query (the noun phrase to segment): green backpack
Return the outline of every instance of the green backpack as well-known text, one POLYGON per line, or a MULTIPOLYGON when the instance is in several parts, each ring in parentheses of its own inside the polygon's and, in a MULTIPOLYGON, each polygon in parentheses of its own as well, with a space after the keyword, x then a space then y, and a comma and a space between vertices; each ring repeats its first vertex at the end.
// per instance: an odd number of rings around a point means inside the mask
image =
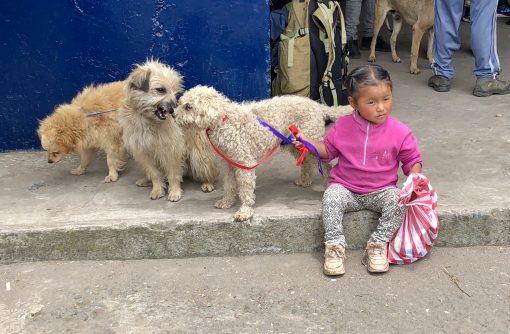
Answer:
POLYGON ((335 106, 347 103, 345 94, 342 94, 344 77, 346 76, 348 59, 345 52, 346 40, 345 25, 342 11, 338 2, 333 0, 294 0, 288 4, 289 8, 288 24, 280 37, 278 48, 278 65, 275 69, 276 75, 272 82, 272 96, 291 94, 305 96, 329 106, 335 106))

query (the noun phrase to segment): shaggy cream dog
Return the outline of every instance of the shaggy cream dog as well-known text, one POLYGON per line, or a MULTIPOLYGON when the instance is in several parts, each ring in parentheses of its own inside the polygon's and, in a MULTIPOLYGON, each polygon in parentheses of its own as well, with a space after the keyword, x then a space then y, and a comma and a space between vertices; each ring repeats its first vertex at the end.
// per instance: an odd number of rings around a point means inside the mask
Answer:
POLYGON ((146 177, 135 182, 139 186, 148 186, 152 181, 151 199, 157 199, 165 195, 165 179, 168 183, 168 201, 178 201, 182 196, 181 182, 184 174, 189 174, 192 178, 203 182, 201 188, 205 193, 214 190, 214 183, 219 173, 214 161, 214 155, 203 132, 192 129, 186 130, 181 129, 172 118, 167 119, 168 113, 173 113, 173 109, 177 103, 177 95, 182 92, 182 78, 180 74, 170 67, 157 61, 152 60, 137 66, 128 77, 125 92, 126 97, 123 106, 119 112, 119 122, 123 131, 123 137, 125 145, 134 158, 144 169, 146 177))
POLYGON ((118 179, 118 173, 124 165, 128 157, 122 142, 122 134, 117 119, 117 110, 120 106, 124 92, 124 80, 107 84, 87 87, 81 92, 69 103, 58 106, 53 113, 40 122, 37 132, 43 148, 48 153, 48 163, 58 163, 67 153, 74 152, 80 154, 80 165, 70 171, 74 175, 82 175, 94 156, 95 150, 100 149, 106 152, 107 163, 109 172, 103 181, 112 183, 118 179))
MULTIPOLYGON (((293 124, 310 137, 317 140, 322 140, 325 133, 325 119, 334 120, 338 117, 352 112, 352 108, 348 106, 332 108, 322 105, 304 97, 294 96, 283 96, 256 102, 234 103, 211 87, 197 86, 184 93, 179 100, 179 104, 173 115, 179 125, 190 128, 209 129, 210 141, 228 157, 238 163, 247 166, 255 165, 281 141, 267 129, 259 124, 257 118, 264 121, 285 135, 289 135, 288 127, 293 124)), ((224 192, 223 198, 214 205, 218 208, 230 208, 235 202, 238 195, 241 201, 241 206, 234 216, 234 220, 241 221, 250 219, 254 213, 256 178, 254 169, 249 170, 241 169, 225 163, 224 192)), ((311 151, 306 157, 301 167, 301 176, 294 182, 298 185, 306 187, 311 185, 313 171, 316 167, 317 159, 311 151)), ((299 153, 293 145, 283 146, 297 157, 299 153)))

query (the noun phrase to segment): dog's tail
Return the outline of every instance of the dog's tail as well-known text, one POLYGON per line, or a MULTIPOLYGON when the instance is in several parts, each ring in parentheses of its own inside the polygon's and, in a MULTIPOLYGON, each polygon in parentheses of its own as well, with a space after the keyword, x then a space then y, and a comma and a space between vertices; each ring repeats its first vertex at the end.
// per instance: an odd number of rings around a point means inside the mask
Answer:
POLYGON ((350 105, 344 105, 340 106, 332 107, 327 107, 323 108, 323 112, 324 120, 328 123, 334 122, 339 118, 343 116, 348 115, 352 113, 353 109, 350 105))

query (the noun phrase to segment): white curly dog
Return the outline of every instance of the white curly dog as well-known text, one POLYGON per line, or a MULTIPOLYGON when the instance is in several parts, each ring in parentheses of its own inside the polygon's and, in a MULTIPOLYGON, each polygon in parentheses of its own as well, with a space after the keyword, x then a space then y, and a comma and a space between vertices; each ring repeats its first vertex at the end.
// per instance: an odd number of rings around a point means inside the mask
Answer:
MULTIPOLYGON (((187 91, 181 96, 173 114, 178 124, 184 127, 193 127, 208 131, 211 143, 215 146, 226 156, 239 164, 246 166, 254 166, 275 147, 281 140, 259 123, 257 119, 262 120, 286 136, 290 135, 289 126, 295 125, 304 133, 311 138, 318 140, 322 140, 325 134, 325 120, 329 119, 333 121, 343 115, 350 114, 352 110, 351 106, 331 107, 324 106, 305 97, 295 96, 282 96, 255 102, 235 103, 213 88, 199 85, 187 91)), ((255 169, 250 170, 239 168, 225 162, 226 166, 223 181, 224 191, 223 197, 214 206, 224 209, 232 207, 236 201, 237 195, 241 201, 241 206, 234 216, 235 221, 244 221, 250 219, 254 213, 256 180, 255 169)), ((295 182, 298 186, 309 187, 312 183, 312 176, 318 160, 311 151, 303 161, 299 178, 295 182)), ((295 156, 299 157, 299 151, 291 144, 284 147, 295 156)))

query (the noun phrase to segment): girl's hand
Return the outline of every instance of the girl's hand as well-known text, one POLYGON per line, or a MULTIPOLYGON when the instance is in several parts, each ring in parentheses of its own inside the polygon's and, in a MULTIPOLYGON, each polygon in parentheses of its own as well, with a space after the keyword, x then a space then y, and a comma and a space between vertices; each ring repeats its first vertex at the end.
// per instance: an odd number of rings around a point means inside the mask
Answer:
POLYGON ((293 134, 292 139, 292 144, 297 148, 301 147, 303 145, 299 140, 298 142, 297 138, 301 138, 302 137, 302 133, 300 132, 298 132, 295 137, 293 134))

